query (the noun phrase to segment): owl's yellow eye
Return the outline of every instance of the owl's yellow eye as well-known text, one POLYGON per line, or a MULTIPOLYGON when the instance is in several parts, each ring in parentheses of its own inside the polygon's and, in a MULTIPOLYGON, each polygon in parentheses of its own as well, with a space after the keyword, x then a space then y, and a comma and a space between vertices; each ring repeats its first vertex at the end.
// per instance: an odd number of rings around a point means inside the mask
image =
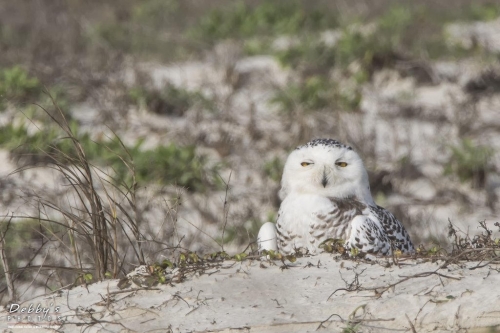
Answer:
POLYGON ((348 164, 345 162, 336 162, 335 164, 338 166, 342 167, 346 167, 348 164))
POLYGON ((309 165, 313 163, 306 162, 302 162, 301 165, 302 166, 304 167, 309 165))

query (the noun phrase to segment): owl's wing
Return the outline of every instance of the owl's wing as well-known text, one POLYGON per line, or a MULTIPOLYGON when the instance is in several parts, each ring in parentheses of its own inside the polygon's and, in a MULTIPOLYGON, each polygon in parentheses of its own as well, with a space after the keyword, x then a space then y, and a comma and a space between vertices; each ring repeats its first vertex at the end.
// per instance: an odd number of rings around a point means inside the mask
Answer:
POLYGON ((382 207, 378 206, 370 206, 370 210, 372 214, 376 217, 383 229, 391 245, 394 249, 398 249, 405 253, 410 253, 414 252, 414 247, 411 241, 408 233, 404 227, 398 219, 390 212, 382 207))
POLYGON ((311 230, 310 232, 312 236, 318 239, 324 238, 322 239, 334 238, 347 240, 350 236, 351 222, 356 216, 361 215, 366 211, 367 206, 354 199, 345 199, 329 198, 329 205, 318 210, 313 215, 312 223, 310 224, 311 230))
POLYGON ((382 227, 378 221, 369 216, 363 215, 358 215, 351 222, 352 227, 349 239, 346 243, 346 247, 349 249, 355 248, 364 253, 369 254, 387 255, 391 253, 390 243, 382 227))
MULTIPOLYGON (((404 237, 398 233, 389 231, 393 228, 397 230, 404 230, 399 221, 389 212, 382 208, 368 206, 354 199, 344 199, 330 198, 331 210, 326 214, 316 214, 316 218, 324 222, 323 227, 314 231, 313 236, 318 237, 324 236, 322 232, 326 229, 330 229, 330 234, 335 236, 346 240, 346 248, 356 248, 362 252, 369 254, 387 255, 392 252, 391 241, 393 238, 397 238, 393 243, 401 244, 398 237, 404 237), (387 232, 384 225, 387 225, 387 232)), ((406 239, 412 247, 406 232, 406 239)))

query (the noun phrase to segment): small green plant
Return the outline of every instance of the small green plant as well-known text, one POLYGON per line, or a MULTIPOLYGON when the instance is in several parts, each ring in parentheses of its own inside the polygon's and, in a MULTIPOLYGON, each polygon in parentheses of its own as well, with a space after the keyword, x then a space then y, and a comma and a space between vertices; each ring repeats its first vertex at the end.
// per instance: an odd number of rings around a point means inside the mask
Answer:
POLYGON ((476 21, 490 21, 495 19, 500 16, 500 5, 492 3, 482 4, 473 4, 465 11, 465 19, 476 21))
POLYGON ((278 91, 270 103, 276 105, 284 112, 291 112, 298 109, 309 111, 314 111, 318 110, 339 108, 348 111, 357 109, 361 100, 361 85, 354 81, 352 82, 346 79, 346 82, 337 82, 333 82, 321 76, 316 75, 307 78, 299 84, 290 84, 283 91, 278 91), (345 83, 348 82, 353 83, 348 85, 345 83))
POLYGON ((412 15, 410 9, 400 6, 395 6, 389 8, 375 23, 373 31, 367 32, 363 32, 360 27, 344 29, 344 33, 338 42, 337 48, 338 52, 337 56, 338 60, 338 64, 344 68, 356 60, 367 70, 370 71, 374 65, 378 66, 387 64, 392 62, 394 55, 398 53, 406 33, 412 21, 412 15))
MULTIPOLYGON (((345 254, 346 252, 345 246, 345 241, 342 239, 336 239, 330 238, 325 240, 317 247, 319 248, 326 252, 330 253, 334 253, 345 254)), ((359 254, 359 250, 358 253, 356 254, 359 254)))
MULTIPOLYGON (((5 236, 5 250, 8 255, 9 267, 18 267, 19 262, 26 262, 30 261, 34 252, 48 239, 54 239, 61 236, 64 230, 58 225, 35 219, 25 218, 27 219, 19 219, 15 221, 10 221, 4 218, 0 222, 0 234, 5 236)), ((21 272, 17 274, 16 279, 22 280, 26 280, 30 278, 30 274, 26 272, 21 272)), ((0 264, 0 277, 4 272, 0 264)))
MULTIPOLYGON (((139 145, 128 149, 133 159, 136 175, 136 180, 140 183, 149 183, 154 182, 166 184, 173 184, 185 187, 191 192, 203 191, 208 187, 217 183, 215 179, 216 168, 210 169, 206 167, 206 160, 204 156, 197 156, 195 146, 190 146, 180 147, 172 143, 167 146, 159 146, 150 150, 141 150, 139 145)), ((120 179, 126 179, 129 172, 118 160, 114 160, 115 170, 120 179)))
POLYGON ((274 158, 268 161, 264 164, 264 173, 271 179, 276 182, 280 182, 281 181, 284 165, 283 161, 279 158, 278 157, 274 157, 274 158))
POLYGON ((229 8, 213 10, 201 19, 202 20, 187 33, 195 39, 213 42, 224 39, 231 38, 247 38, 257 36, 272 36, 288 34, 291 35, 334 28, 338 25, 338 21, 335 15, 328 11, 323 11, 319 9, 312 9, 301 6, 297 1, 284 1, 278 2, 267 0, 255 7, 251 7, 241 0, 229 8))
POLYGON ((396 48, 403 40, 408 29, 414 21, 413 13, 408 7, 395 5, 389 8, 377 21, 377 35, 381 38, 377 41, 383 45, 380 45, 382 49, 391 50, 396 48))
POLYGON ((165 21, 171 19, 172 15, 178 12, 179 8, 179 2, 176 0, 143 0, 133 7, 131 11, 131 18, 133 22, 143 23, 154 28, 161 28, 165 26, 165 21))
POLYGON ((258 234, 259 230, 263 223, 259 219, 255 218, 249 218, 245 223, 241 225, 227 226, 224 235, 224 239, 218 239, 219 243, 226 244, 231 242, 235 242, 238 244, 250 243, 254 241, 258 234))
POLYGON ((149 89, 141 87, 135 87, 129 90, 128 95, 130 102, 157 114, 181 116, 189 109, 195 105, 199 105, 204 108, 210 110, 215 110, 215 105, 211 100, 205 97, 202 93, 197 91, 193 92, 180 88, 178 88, 173 85, 168 85, 162 89, 149 89))
MULTIPOLYGON (((53 128, 49 128, 44 132, 37 131, 31 134, 28 133, 28 129, 23 125, 16 126, 12 124, 8 124, 0 129, 0 146, 9 150, 11 158, 21 164, 37 164, 47 160, 48 156, 44 156, 43 152, 50 148, 48 144, 55 141, 60 134, 58 131, 53 128)), ((59 147, 60 149, 64 149, 64 147, 59 147)))
POLYGON ((445 167, 444 171, 445 175, 457 175, 461 182, 471 181, 474 187, 484 187, 485 179, 489 164, 493 155, 493 149, 487 146, 474 144, 471 139, 465 138, 458 145, 450 147, 451 151, 451 155, 449 160, 445 167))
POLYGON ((361 331, 361 324, 359 323, 352 323, 348 322, 347 326, 342 329, 342 332, 345 333, 357 333, 361 331))
POLYGON ((259 218, 253 217, 248 218, 244 224, 236 225, 227 225, 223 233, 224 239, 221 238, 217 239, 219 244, 227 244, 231 242, 236 242, 236 244, 245 244, 254 243, 257 237, 258 233, 260 229, 263 224, 268 221, 276 221, 276 217, 274 213, 269 213, 265 222, 261 221, 259 218))
POLYGON ((15 66, 0 71, 0 111, 6 106, 1 104, 2 99, 13 102, 20 102, 32 96, 36 96, 40 93, 42 88, 40 82, 35 78, 29 76, 28 72, 19 66, 15 66))
POLYGON ((274 54, 280 63, 284 66, 292 68, 300 68, 300 66, 306 66, 312 70, 319 70, 327 73, 327 71, 335 65, 337 58, 337 51, 336 47, 328 46, 321 42, 307 38, 303 38, 301 42, 284 50, 276 51, 274 54))
MULTIPOLYGON (((21 257, 23 251, 31 252, 30 248, 26 248, 27 241, 31 241, 36 242, 38 239, 42 244, 43 238, 62 230, 62 228, 57 228, 59 226, 33 219, 23 219, 10 223, 7 230, 9 237, 6 237, 6 250, 11 253, 10 258, 21 257)), ((2 223, 0 226, 4 232, 6 230, 6 226, 2 223)))
POLYGON ((91 30, 87 34, 87 42, 91 45, 98 44, 103 44, 113 49, 128 53, 140 55, 144 57, 157 57, 171 60, 180 56, 185 55, 187 49, 180 42, 174 39, 165 38, 166 34, 162 32, 174 29, 179 21, 176 16, 179 9, 179 1, 175 0, 143 0, 145 1, 134 2, 132 6, 128 6, 123 3, 123 8, 116 17, 93 25, 91 30))
MULTIPOLYGON (((150 183, 173 184, 185 187, 190 191, 202 191, 211 186, 219 186, 216 177, 217 167, 207 167, 205 158, 196 154, 194 146, 179 147, 173 143, 167 146, 161 146, 148 150, 141 149, 142 141, 132 147, 126 147, 117 139, 102 141, 93 141, 88 133, 79 133, 78 126, 75 122, 71 122, 70 127, 84 150, 87 159, 101 165, 111 166, 116 173, 118 179, 130 184, 131 176, 128 166, 124 164, 121 156, 127 156, 127 151, 135 168, 136 181, 140 183, 150 183)), ((69 158, 75 158, 76 154, 72 141, 68 139, 61 139, 61 133, 57 128, 48 126, 42 130, 29 135, 25 126, 14 126, 10 124, 0 129, 0 145, 10 150, 13 158, 22 165, 46 164, 58 161, 58 157, 69 158)))
POLYGON ((49 120, 45 117, 41 116, 40 107, 57 119, 61 118, 60 111, 68 121, 71 119, 70 109, 71 105, 71 98, 66 90, 61 86, 56 85, 47 89, 47 90, 40 93, 35 103, 27 105, 24 109, 24 114, 29 118, 33 120, 38 120, 43 122, 49 120), (53 105, 56 101, 57 106, 53 105))
POLYGON ((345 68, 356 60, 360 60, 363 65, 367 65, 371 64, 374 55, 376 51, 376 48, 374 39, 368 36, 363 35, 360 31, 352 30, 346 30, 338 41, 336 59, 337 57, 337 62, 340 67, 345 68))
POLYGON ((276 96, 272 99, 271 103, 279 105, 282 110, 292 111, 299 107, 306 110, 317 110, 322 109, 328 106, 332 103, 332 86, 330 82, 322 77, 318 76, 313 76, 308 78, 300 84, 291 84, 283 91, 279 91, 276 96))

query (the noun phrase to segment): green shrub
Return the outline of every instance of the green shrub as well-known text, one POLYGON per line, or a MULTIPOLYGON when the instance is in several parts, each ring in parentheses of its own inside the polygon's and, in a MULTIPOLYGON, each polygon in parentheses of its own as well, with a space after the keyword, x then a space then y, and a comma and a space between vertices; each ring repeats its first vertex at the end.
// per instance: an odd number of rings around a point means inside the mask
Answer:
POLYGON ((487 4, 473 4, 464 12, 465 19, 475 21, 490 21, 495 19, 500 16, 500 5, 491 3, 487 4))
POLYGON ((179 4, 177 0, 141 0, 136 6, 132 8, 132 16, 131 20, 134 22, 145 24, 154 28, 160 28, 165 27, 169 20, 171 20, 173 15, 178 12, 179 4))
POLYGON ((461 45, 452 44, 447 41, 446 31, 445 27, 447 24, 462 21, 486 21, 491 20, 499 16, 500 12, 500 6, 493 4, 472 4, 469 6, 456 7, 451 10, 449 8, 442 10, 432 11, 428 8, 423 6, 418 6, 411 11, 411 20, 406 24, 401 24, 406 27, 400 31, 403 31, 400 37, 401 44, 411 56, 418 58, 431 59, 458 59, 468 57, 483 57, 489 53, 479 46, 468 50, 461 45))
POLYGON ((119 14, 115 18, 95 24, 87 34, 86 38, 89 44, 104 44, 112 49, 127 53, 140 55, 147 58, 152 56, 170 60, 175 59, 186 54, 187 50, 178 40, 169 38, 167 32, 176 27, 179 4, 178 0, 145 0, 134 3, 131 7, 124 6, 120 13, 127 19, 121 18, 119 14))
MULTIPOLYGON (((59 237, 61 237, 62 228, 58 225, 34 219, 27 219, 13 220, 8 224, 4 218, 0 225, 0 231, 6 232, 5 243, 5 250, 9 264, 11 270, 18 268, 21 262, 25 264, 33 258, 33 254, 45 243, 47 243, 47 239, 54 239, 53 235, 59 234, 59 237)), ((23 281, 29 280, 31 276, 28 271, 21 271, 16 274, 16 279, 23 281)), ((0 265, 0 275, 4 274, 3 265, 0 265)))
MULTIPOLYGON (((206 157, 196 155, 194 146, 179 147, 173 143, 167 146, 159 146, 150 150, 140 150, 140 144, 128 149, 134 163, 136 180, 139 184, 148 183, 173 184, 184 187, 193 192, 198 191, 204 191, 208 187, 215 184, 218 185, 215 176, 216 170, 206 168, 206 157)), ((130 173, 123 163, 114 157, 112 166, 120 179, 127 179, 130 173)))
POLYGON ((5 100, 13 102, 26 102, 25 100, 32 96, 36 96, 42 91, 42 87, 38 79, 30 77, 27 72, 19 66, 15 66, 0 71, 0 111, 6 106, 1 104, 2 100, 5 100))
POLYGON ((312 70, 317 69, 324 71, 327 75, 328 70, 336 64, 337 52, 336 48, 328 46, 323 43, 308 39, 303 39, 299 44, 291 46, 291 47, 285 50, 276 51, 274 54, 280 63, 284 66, 292 68, 299 68, 302 66, 306 66, 312 70))
POLYGON ((256 239, 261 226, 266 222, 271 221, 273 222, 276 221, 276 217, 273 213, 269 213, 265 222, 261 221, 260 218, 252 217, 247 220, 244 224, 236 225, 226 225, 226 229, 224 231, 224 239, 221 237, 216 240, 222 244, 227 244, 233 242, 237 244, 245 244, 254 243, 256 239))
POLYGON ((271 179, 276 182, 280 182, 281 181, 284 165, 283 161, 280 158, 276 157, 264 163, 264 173, 271 179))
POLYGON ((194 38, 210 42, 230 38, 247 38, 257 36, 273 36, 286 34, 290 35, 333 28, 339 25, 336 16, 329 11, 317 9, 309 9, 302 6, 296 1, 281 1, 279 2, 267 0, 253 8, 241 0, 229 8, 212 10, 195 25, 188 33, 194 38))
POLYGON ((313 76, 298 84, 291 84, 282 91, 279 91, 271 101, 271 103, 279 105, 280 109, 284 111, 291 111, 300 108, 307 110, 318 110, 326 107, 331 104, 331 97, 332 87, 329 81, 319 76, 313 76))
POLYGON ((70 106, 71 108, 71 98, 65 89, 61 86, 54 86, 39 94, 38 98, 24 108, 23 112, 29 119, 41 121, 43 122, 47 120, 40 111, 40 107, 41 107, 58 120, 61 116, 59 111, 61 111, 64 116, 67 120, 71 120, 70 106), (56 105, 53 105, 55 101, 56 105))
POLYGON ((347 82, 334 82, 321 76, 316 75, 307 78, 298 84, 293 83, 288 85, 284 90, 279 90, 271 100, 271 104, 277 105, 281 111, 288 112, 298 109, 308 111, 314 111, 328 108, 331 109, 339 108, 348 111, 358 109, 362 96, 360 83, 364 82, 364 76, 360 75, 359 83, 356 79, 344 80, 347 82))
POLYGON ((395 6, 389 8, 385 13, 376 20, 376 25, 373 31, 369 32, 362 32, 360 28, 352 29, 345 29, 344 32, 337 45, 337 56, 339 66, 346 67, 357 59, 368 71, 372 68, 375 60, 383 64, 391 62, 394 55, 398 53, 406 33, 413 19, 410 9, 400 6, 395 6))
POLYGON ((12 158, 17 162, 23 164, 37 164, 48 160, 48 156, 44 156, 43 151, 50 153, 48 144, 56 140, 60 133, 56 130, 52 128, 42 132, 38 131, 30 135, 29 135, 26 127, 22 125, 16 126, 10 124, 1 128, 0 129, 0 146, 10 151, 11 158, 12 158))
POLYGON ((191 92, 182 88, 178 88, 173 85, 167 85, 166 87, 160 90, 156 89, 149 89, 142 87, 135 87, 129 90, 128 95, 130 102, 141 107, 145 108, 150 111, 159 114, 181 116, 189 109, 195 105, 199 105, 204 108, 210 110, 214 110, 215 106, 213 102, 207 98, 200 92, 191 92))
MULTIPOLYGON (((136 181, 140 184, 149 183, 172 184, 185 187, 190 191, 202 191, 211 186, 219 186, 216 176, 217 167, 207 167, 205 157, 196 155, 194 146, 181 147, 172 143, 168 146, 159 146, 150 150, 141 149, 142 141, 132 147, 123 147, 121 142, 117 139, 105 141, 93 141, 88 133, 80 134, 76 122, 71 122, 72 131, 81 144, 87 159, 98 165, 109 166, 115 171, 117 181, 129 183, 132 181, 132 174, 121 158, 130 162, 125 149, 130 154, 135 170, 136 181)), ((8 125, 0 129, 0 146, 10 150, 13 158, 22 165, 45 164, 57 161, 62 162, 67 159, 62 157, 76 158, 74 147, 70 139, 62 138, 59 130, 50 126, 32 134, 28 134, 27 127, 8 125)))
POLYGON ((459 145, 450 147, 451 151, 451 156, 444 170, 445 175, 456 175, 462 182, 471 181, 474 187, 483 187, 485 183, 486 174, 494 152, 491 147, 480 145, 476 145, 468 138, 462 140, 459 145))

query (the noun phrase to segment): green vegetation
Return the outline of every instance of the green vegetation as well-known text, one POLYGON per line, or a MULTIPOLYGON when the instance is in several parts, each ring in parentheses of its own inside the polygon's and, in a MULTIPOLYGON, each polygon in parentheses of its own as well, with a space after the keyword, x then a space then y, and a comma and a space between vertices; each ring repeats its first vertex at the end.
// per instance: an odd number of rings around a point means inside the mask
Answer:
MULTIPOLYGON (((141 151, 139 144, 129 151, 134 161, 136 175, 136 179, 139 183, 152 182, 158 182, 168 184, 173 184, 185 187, 190 191, 203 191, 212 185, 217 184, 215 175, 217 169, 209 169, 206 165, 206 161, 205 157, 196 155, 194 146, 179 147, 173 143, 167 146, 159 146, 151 150, 147 150, 141 151)), ((121 165, 116 159, 114 165, 122 166, 116 169, 119 176, 129 172, 121 165)))
POLYGON ((464 20, 477 21, 490 21, 495 19, 500 16, 500 5, 492 3, 480 4, 473 3, 464 11, 463 18, 464 20))
POLYGON ((332 68, 336 62, 336 55, 337 51, 336 48, 327 46, 323 43, 305 38, 301 40, 301 42, 284 50, 275 51, 274 54, 283 66, 291 68, 299 68, 307 64, 307 66, 322 70, 332 68))
POLYGON ((57 85, 49 88, 46 92, 37 78, 29 76, 28 72, 19 66, 14 66, 0 71, 0 112, 6 107, 5 101, 11 103, 19 109, 22 109, 25 114, 30 118, 37 119, 36 115, 40 113, 36 111, 41 107, 49 112, 50 114, 55 115, 59 113, 55 108, 53 100, 57 102, 57 106, 63 113, 67 117, 69 117, 69 108, 71 101, 70 97, 65 89, 57 85))
MULTIPOLYGON (((306 110, 316 110, 338 108, 345 110, 356 110, 361 102, 361 86, 370 79, 373 72, 381 68, 394 66, 398 60, 412 60, 434 58, 454 58, 481 54, 485 51, 478 49, 466 50, 460 46, 452 45, 446 41, 443 31, 446 23, 462 18, 472 17, 489 19, 496 15, 500 7, 475 5, 464 11, 455 11, 451 13, 433 12, 422 6, 403 6, 397 5, 388 8, 383 14, 374 20, 372 25, 364 23, 352 24, 343 27, 340 35, 335 43, 328 44, 321 40, 318 34, 298 38, 297 43, 293 43, 289 48, 282 50, 266 50, 273 53, 283 66, 299 70, 303 78, 297 83, 292 83, 282 91, 278 92, 273 100, 283 110, 301 109, 306 110)), ((265 47, 255 42, 253 48, 266 52, 265 47)))
POLYGON ((307 111, 311 111, 336 108, 340 108, 344 110, 356 110, 361 100, 361 87, 357 82, 354 84, 347 79, 341 84, 325 78, 321 76, 312 76, 305 79, 298 84, 294 83, 288 85, 284 90, 278 91, 271 101, 272 104, 278 105, 280 110, 284 112, 290 112, 298 109, 307 111))
POLYGON ((333 101, 331 92, 332 90, 329 82, 321 77, 317 76, 313 76, 306 79, 305 82, 298 84, 291 84, 283 91, 279 91, 273 99, 271 103, 279 105, 281 109, 290 111, 300 107, 307 110, 317 110, 325 108, 330 105, 333 101))
POLYGON ((284 165, 283 161, 280 158, 276 157, 266 162, 264 166, 264 172, 268 177, 274 181, 279 183, 281 181, 284 165))
POLYGON ((319 8, 308 8, 293 0, 289 1, 274 1, 269 0, 261 2, 258 6, 253 7, 242 1, 237 1, 234 5, 221 9, 215 9, 210 12, 199 21, 188 33, 196 39, 211 42, 224 39, 233 38, 248 38, 258 36, 263 36, 294 35, 334 28, 338 26, 338 21, 334 13, 331 11, 320 10, 319 8))
POLYGON ((175 36, 171 36, 167 31, 176 31, 179 27, 179 18, 178 14, 179 6, 179 1, 175 0, 145 0, 138 2, 133 2, 130 6, 124 5, 122 9, 111 19, 97 23, 87 35, 87 41, 90 45, 103 44, 112 49, 126 53, 139 55, 146 58, 153 56, 165 59, 169 59, 181 57, 188 53, 182 42, 178 40, 175 36))
POLYGON ((451 146, 451 156, 444 170, 445 175, 457 175, 461 182, 470 181, 474 187, 484 187, 485 180, 489 165, 494 152, 492 148, 487 146, 473 144, 472 140, 465 138, 459 145, 451 146))
POLYGON ((257 237, 259 231, 261 227, 265 222, 272 221, 276 221, 276 216, 274 212, 267 214, 267 218, 264 222, 257 218, 253 217, 248 219, 244 224, 236 225, 227 225, 224 231, 223 239, 219 238, 217 239, 218 243, 223 244, 227 244, 232 242, 236 242, 236 244, 249 244, 254 243, 257 237))
MULTIPOLYGON (((117 181, 124 181, 130 183, 132 175, 131 171, 122 159, 129 155, 135 169, 135 179, 139 184, 150 183, 173 184, 185 187, 191 191, 202 191, 213 185, 218 185, 215 175, 217 167, 207 167, 205 157, 196 155, 194 146, 179 147, 173 143, 167 146, 159 146, 150 150, 141 149, 142 141, 131 147, 125 147, 117 138, 106 141, 93 141, 88 133, 79 133, 77 124, 73 122, 70 126, 72 131, 84 150, 88 160, 99 165, 109 166, 115 171, 117 181)), ((8 125, 0 129, 0 146, 10 150, 13 158, 23 165, 44 164, 58 161, 62 158, 76 158, 73 142, 69 138, 61 138, 61 133, 59 129, 49 126, 41 131, 29 134, 25 126, 18 126, 8 125)))
POLYGON ((375 62, 391 61, 401 44, 404 36, 412 21, 412 15, 408 8, 400 7, 392 7, 376 21, 374 26, 370 28, 364 28, 360 25, 351 25, 343 29, 340 37, 334 45, 326 45, 321 41, 310 37, 302 39, 300 43, 286 50, 275 52, 276 56, 283 65, 293 67, 306 66, 321 70, 327 75, 328 70, 336 66, 343 69, 347 68, 353 61, 358 61, 366 71, 371 71, 374 65, 383 65, 375 62))
POLYGON ((219 238, 218 242, 222 244, 227 244, 231 242, 236 242, 237 244, 252 243, 256 238, 258 234, 259 230, 263 223, 258 219, 252 218, 241 225, 235 225, 227 226, 224 235, 224 239, 219 238))
POLYGON ((40 82, 35 78, 29 77, 28 72, 18 65, 13 67, 0 70, 0 112, 6 106, 1 102, 5 101, 16 102, 25 102, 25 100, 33 96, 37 96, 41 92, 42 88, 40 82))
POLYGON ((317 39, 305 38, 298 44, 286 50, 279 51, 274 54, 284 66, 301 69, 306 77, 298 84, 290 84, 284 91, 278 92, 272 102, 278 104, 282 110, 293 110, 297 108, 308 110, 319 110, 327 108, 339 108, 345 110, 356 110, 361 102, 361 85, 370 79, 371 74, 375 68, 392 64, 396 58, 404 33, 411 21, 411 14, 408 9, 401 7, 392 7, 384 15, 379 18, 374 27, 368 30, 364 29, 360 26, 351 26, 344 28, 340 37, 334 45, 328 45, 317 39), (334 67, 339 74, 334 78, 329 75, 334 67), (350 66, 354 63, 358 64, 355 71, 350 66))
MULTIPOLYGON (((34 250, 48 239, 53 239, 56 234, 60 234, 63 228, 58 225, 34 219, 21 219, 7 223, 5 219, 0 224, 0 235, 8 235, 5 239, 5 251, 9 254, 8 256, 10 267, 18 267, 18 262, 30 260, 34 250)), ((20 274, 21 279, 29 279, 29 274, 25 273, 20 274)), ((2 265, 0 265, 0 274, 4 274, 2 265)))
POLYGON ((128 97, 130 102, 157 114, 168 115, 182 116, 187 110, 196 105, 209 110, 214 110, 215 108, 214 102, 207 98, 200 92, 191 92, 182 88, 178 88, 173 85, 168 85, 161 90, 157 89, 150 89, 139 86, 133 88, 128 91, 128 97))
MULTIPOLYGON (((50 234, 54 234, 58 231, 57 229, 61 230, 57 225, 39 221, 34 219, 26 219, 22 220, 18 220, 10 223, 8 227, 9 237, 6 237, 6 250, 11 254, 9 258, 14 258, 21 255, 21 252, 27 251, 26 240, 31 240, 35 243, 37 239, 41 241, 46 237, 50 237, 50 234)), ((2 223, 0 226, 4 232, 7 230, 7 223, 2 223)))

